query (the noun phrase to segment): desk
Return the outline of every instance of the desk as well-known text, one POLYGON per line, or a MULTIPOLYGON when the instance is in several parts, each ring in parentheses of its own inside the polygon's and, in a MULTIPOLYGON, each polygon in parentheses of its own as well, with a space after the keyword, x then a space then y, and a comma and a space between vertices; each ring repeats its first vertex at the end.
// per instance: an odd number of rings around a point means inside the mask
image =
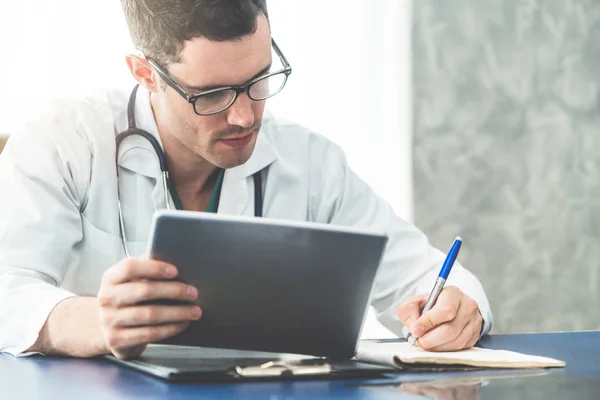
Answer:
POLYGON ((526 377, 532 371, 479 371, 436 373, 411 373, 403 372, 389 375, 389 379, 332 381, 270 382, 255 382, 236 384, 190 384, 170 383, 100 360, 68 359, 37 357, 18 359, 6 354, 0 354, 0 398, 4 400, 13 399, 100 399, 106 400, 132 398, 156 399, 229 398, 278 400, 291 398, 308 399, 418 399, 423 397, 410 393, 427 393, 434 396, 444 387, 465 399, 502 399, 518 398, 527 399, 600 398, 600 332, 578 332, 522 335, 503 335, 486 337, 479 342, 480 347, 507 349, 558 358, 567 362, 567 368, 533 372, 541 376, 526 377), (486 383, 473 384, 484 377, 486 383), (508 374, 517 378, 505 378, 508 374))

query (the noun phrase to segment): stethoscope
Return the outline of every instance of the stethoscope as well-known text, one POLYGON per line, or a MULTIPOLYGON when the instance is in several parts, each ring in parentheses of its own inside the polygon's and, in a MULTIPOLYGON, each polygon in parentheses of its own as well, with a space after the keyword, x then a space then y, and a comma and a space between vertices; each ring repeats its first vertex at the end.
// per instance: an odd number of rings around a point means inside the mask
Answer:
MULTIPOLYGON (((118 162, 119 148, 124 139, 133 135, 138 135, 143 137, 150 142, 157 156, 160 166, 163 190, 164 191, 166 208, 170 210, 169 192, 170 182, 166 157, 157 139, 147 131, 137 128, 135 120, 135 102, 137 91, 140 85, 136 85, 132 91, 129 99, 127 111, 128 121, 128 129, 120 133, 116 136, 116 153, 115 157, 117 181, 117 200, 121 238, 126 257, 130 258, 130 253, 128 248, 121 202, 120 200, 119 177, 119 167, 118 162)), ((255 217, 262 217, 263 207, 262 178, 262 171, 258 171, 253 175, 254 185, 254 200, 255 208, 254 213, 255 217)))

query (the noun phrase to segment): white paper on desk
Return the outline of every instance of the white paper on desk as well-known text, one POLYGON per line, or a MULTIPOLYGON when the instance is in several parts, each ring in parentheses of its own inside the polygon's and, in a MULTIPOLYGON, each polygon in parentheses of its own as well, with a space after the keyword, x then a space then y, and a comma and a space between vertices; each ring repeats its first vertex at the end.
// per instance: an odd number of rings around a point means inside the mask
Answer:
POLYGON ((359 361, 383 365, 389 365, 399 368, 403 368, 412 366, 427 365, 451 366, 459 365, 484 368, 530 368, 565 367, 565 362, 551 358, 524 354, 510 351, 475 348, 453 352, 429 352, 405 342, 382 342, 367 341, 359 343, 356 358, 359 361))

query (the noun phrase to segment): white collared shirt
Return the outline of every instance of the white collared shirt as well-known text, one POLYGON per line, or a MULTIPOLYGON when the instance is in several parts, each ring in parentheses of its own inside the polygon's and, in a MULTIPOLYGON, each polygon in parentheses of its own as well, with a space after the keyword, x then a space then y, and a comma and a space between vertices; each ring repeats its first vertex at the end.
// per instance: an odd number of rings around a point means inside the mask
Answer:
MULTIPOLYGON (((127 129, 127 104, 130 93, 128 89, 101 93, 81 101, 57 101, 48 113, 37 118, 11 137, 0 160, 0 350, 21 356, 34 343, 43 324, 57 303, 72 295, 95 296, 99 289, 102 273, 125 257, 119 230, 115 153, 115 135, 127 129)), ((254 207, 252 174, 268 166, 263 212, 266 217, 327 223, 359 227, 387 234, 389 239, 372 294, 372 302, 380 322, 397 335, 404 336, 406 332, 395 314, 397 307, 410 296, 430 292, 445 255, 430 245, 426 236, 415 227, 396 216, 389 205, 375 194, 348 166, 343 151, 329 140, 300 126, 266 115, 252 157, 243 165, 225 171, 218 213, 253 216, 254 207)), ((117 160, 120 174, 119 183, 129 250, 133 256, 144 253, 152 215, 157 210, 165 208, 165 199, 157 156, 148 141, 133 135, 122 143, 117 160)), ((455 285, 477 302, 484 319, 484 334, 489 331, 492 321, 490 306, 480 282, 457 262, 446 285, 455 285)), ((150 104, 149 93, 140 87, 135 107, 137 125, 160 139, 150 104)))

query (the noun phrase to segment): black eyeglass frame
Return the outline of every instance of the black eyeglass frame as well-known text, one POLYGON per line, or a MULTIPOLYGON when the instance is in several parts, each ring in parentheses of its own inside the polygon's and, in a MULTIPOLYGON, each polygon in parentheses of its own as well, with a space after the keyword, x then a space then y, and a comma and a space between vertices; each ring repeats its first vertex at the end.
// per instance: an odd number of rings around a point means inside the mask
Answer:
POLYGON ((195 113, 201 116, 205 116, 217 114, 224 111, 233 105, 241 93, 246 93, 251 100, 256 101, 262 101, 274 96, 283 90, 292 71, 292 68, 276 43, 272 38, 271 43, 283 66, 283 69, 254 78, 244 85, 226 86, 209 90, 193 95, 179 84, 155 61, 151 57, 144 55, 149 62, 166 84, 172 88, 192 105, 195 113), (231 90, 235 91, 235 95, 227 106, 219 110, 208 113, 199 113, 196 108, 196 101, 203 96, 226 90, 231 90), (275 93, 263 98, 253 98, 250 92, 251 86, 263 80, 280 74, 284 74, 285 78, 280 88, 275 93))

